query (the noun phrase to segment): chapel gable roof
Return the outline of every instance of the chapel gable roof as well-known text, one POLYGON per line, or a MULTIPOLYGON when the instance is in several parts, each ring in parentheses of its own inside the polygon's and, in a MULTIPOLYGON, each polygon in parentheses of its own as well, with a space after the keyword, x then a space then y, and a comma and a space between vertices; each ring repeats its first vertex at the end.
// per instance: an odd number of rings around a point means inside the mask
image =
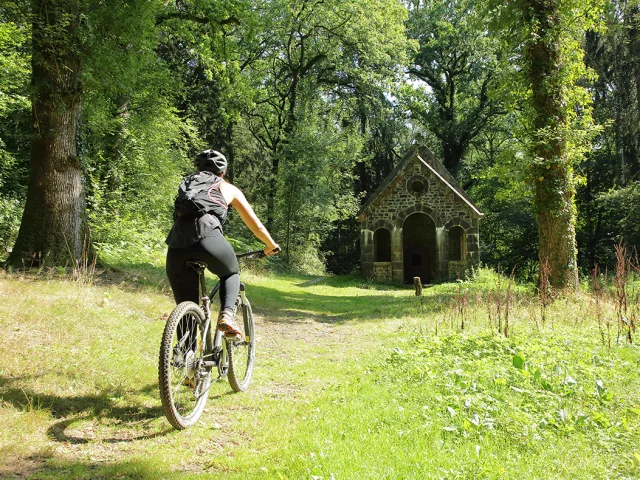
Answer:
POLYGON ((473 212, 479 216, 484 216, 477 206, 466 193, 451 174, 427 147, 416 144, 414 144, 407 152, 391 172, 367 200, 361 209, 358 215, 358 219, 362 221, 367 211, 376 201, 391 185, 406 166, 415 158, 431 171, 435 176, 458 196, 473 212))

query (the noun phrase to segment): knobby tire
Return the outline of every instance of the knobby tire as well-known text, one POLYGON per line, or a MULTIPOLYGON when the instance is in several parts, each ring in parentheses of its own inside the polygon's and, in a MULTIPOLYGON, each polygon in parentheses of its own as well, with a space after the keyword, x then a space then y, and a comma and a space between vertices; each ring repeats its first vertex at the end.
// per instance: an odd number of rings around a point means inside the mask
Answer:
POLYGON ((236 323, 241 329, 243 334, 241 340, 237 340, 231 339, 227 340, 227 349, 229 357, 229 362, 228 377, 230 385, 235 392, 241 392, 247 389, 251 381, 255 358, 255 334, 252 310, 248 300, 243 306, 238 298, 239 305, 236 311, 236 323))
MULTIPOLYGON (((201 307, 192 302, 182 302, 174 308, 166 323, 162 339, 159 360, 159 380, 160 394, 165 415, 174 428, 182 430, 196 424, 203 411, 206 403, 211 382, 211 368, 197 367, 210 350, 206 348, 200 348, 203 341, 204 313, 201 307)), ((211 346, 210 338, 206 341, 211 346)))

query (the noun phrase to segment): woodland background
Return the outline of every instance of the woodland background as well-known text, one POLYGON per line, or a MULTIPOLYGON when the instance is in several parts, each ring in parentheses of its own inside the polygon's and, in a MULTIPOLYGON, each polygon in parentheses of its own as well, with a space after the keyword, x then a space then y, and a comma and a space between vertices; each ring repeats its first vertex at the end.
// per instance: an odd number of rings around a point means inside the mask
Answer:
MULTIPOLYGON (((355 213, 416 139, 430 147, 487 215, 480 225, 483 263, 531 279, 540 261, 538 223, 547 193, 537 187, 549 165, 539 147, 551 144, 564 169, 563 205, 569 227, 575 231, 580 271, 615 266, 615 247, 623 241, 629 249, 640 244, 640 9, 637 0, 568 1, 418 0, 264 0, 88 1, 3 1, 0 7, 0 257, 10 254, 17 238, 27 196, 34 134, 32 104, 39 80, 32 75, 33 29, 59 43, 36 41, 37 50, 55 60, 62 49, 76 60, 73 66, 50 63, 75 74, 74 94, 81 104, 75 145, 84 183, 87 218, 93 244, 105 259, 114 251, 134 257, 142 252, 161 252, 171 223, 172 203, 180 178, 192 169, 191 160, 198 151, 211 147, 221 150, 231 163, 227 178, 242 189, 285 252, 277 261, 287 270, 343 274, 357 270, 359 262, 359 228, 355 213), (551 76, 534 66, 542 58, 551 68, 551 76), (554 108, 535 101, 552 97, 558 91, 554 108)), ((226 233, 236 239, 250 241, 251 235, 233 215, 226 233)))

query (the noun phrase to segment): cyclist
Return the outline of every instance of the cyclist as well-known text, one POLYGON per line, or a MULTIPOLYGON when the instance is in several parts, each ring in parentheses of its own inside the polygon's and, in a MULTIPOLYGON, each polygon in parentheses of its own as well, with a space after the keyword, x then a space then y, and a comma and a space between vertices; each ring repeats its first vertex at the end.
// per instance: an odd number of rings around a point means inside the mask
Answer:
POLYGON ((217 328, 227 336, 234 336, 241 333, 234 321, 234 313, 233 308, 240 289, 239 267, 234 250, 223 235, 222 226, 225 222, 229 206, 234 207, 251 232, 266 245, 264 251, 267 256, 276 254, 280 249, 256 215, 242 192, 236 187, 223 179, 227 169, 227 161, 223 153, 210 149, 197 154, 194 163, 199 172, 206 172, 214 176, 212 187, 208 190, 208 197, 211 201, 212 207, 205 215, 194 217, 182 217, 174 214, 174 222, 166 241, 168 248, 166 263, 166 272, 177 304, 187 300, 198 304, 199 281, 197 272, 186 265, 187 261, 199 260, 207 263, 209 270, 220 278, 220 311, 217 328))

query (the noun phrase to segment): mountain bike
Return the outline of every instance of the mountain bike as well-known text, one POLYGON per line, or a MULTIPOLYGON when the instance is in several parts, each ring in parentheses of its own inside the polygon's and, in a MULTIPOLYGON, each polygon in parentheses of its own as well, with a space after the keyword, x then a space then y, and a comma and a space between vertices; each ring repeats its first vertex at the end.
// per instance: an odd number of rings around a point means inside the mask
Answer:
MULTIPOLYGON (((214 368, 217 372, 217 380, 228 378, 231 387, 236 393, 246 390, 250 383, 253 371, 255 356, 255 344, 254 325, 251 306, 246 296, 245 285, 241 281, 240 292, 234 306, 234 314, 242 335, 226 338, 216 327, 216 319, 212 327, 210 304, 220 289, 220 281, 216 284, 210 294, 206 294, 205 272, 207 264, 201 261, 186 261, 187 266, 196 270, 199 277, 199 287, 200 305, 190 301, 180 303, 172 311, 165 326, 160 349, 159 368, 159 386, 164 414, 175 429, 184 429, 194 425, 202 414, 209 394, 214 368), (239 315, 243 316, 240 322, 239 315)), ((265 256, 264 251, 254 251, 236 255, 237 259, 246 258, 260 258, 265 256)))

